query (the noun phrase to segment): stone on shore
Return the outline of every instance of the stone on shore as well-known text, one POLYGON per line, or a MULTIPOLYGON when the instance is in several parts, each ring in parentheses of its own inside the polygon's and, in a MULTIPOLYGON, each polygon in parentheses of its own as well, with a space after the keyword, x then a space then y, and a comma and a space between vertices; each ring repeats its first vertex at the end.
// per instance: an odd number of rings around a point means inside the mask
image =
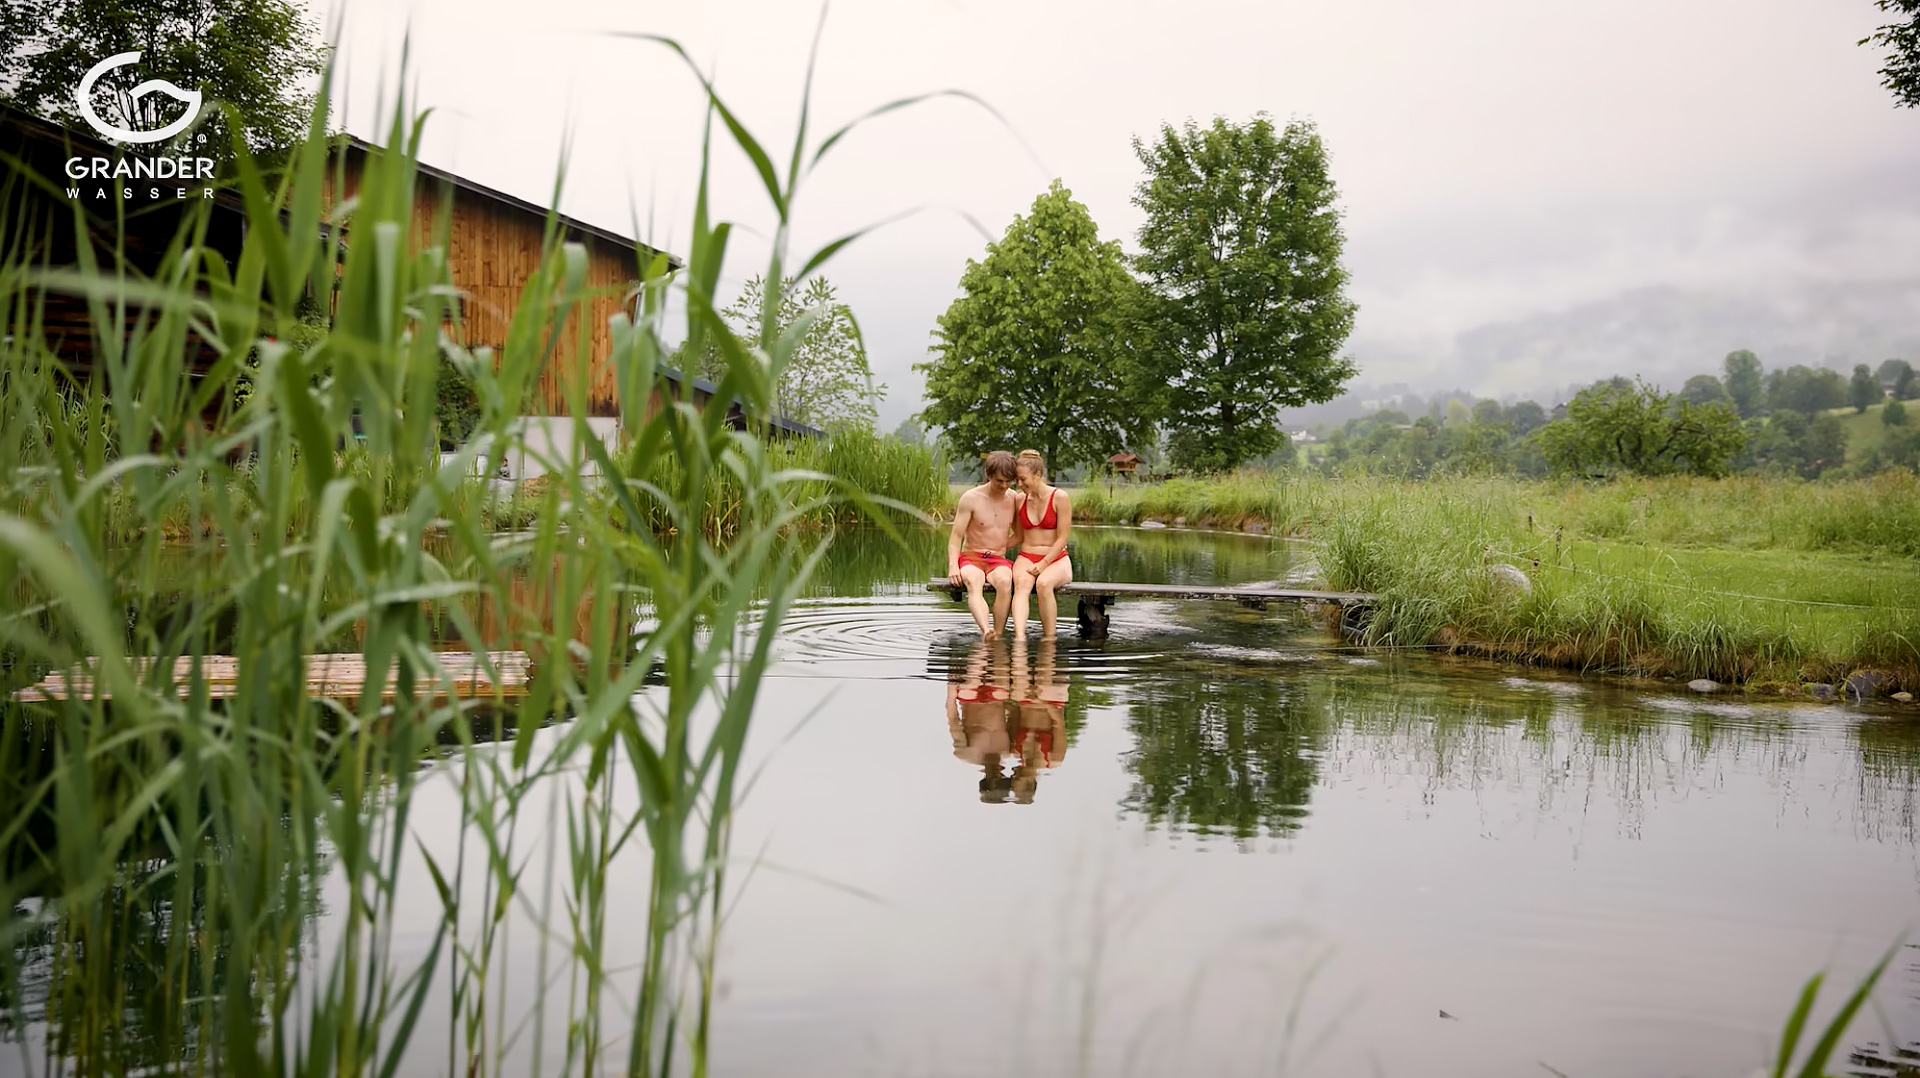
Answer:
POLYGON ((1871 670, 1862 670, 1848 676, 1843 684, 1846 697, 1852 702, 1863 702, 1870 698, 1884 694, 1895 687, 1896 683, 1892 675, 1883 671, 1871 670))
POLYGON ((1530 595, 1532 588, 1531 581, 1523 571, 1516 566, 1505 563, 1498 563, 1489 567, 1489 574, 1495 586, 1524 595, 1530 595))
POLYGON ((1820 700, 1832 700, 1836 698, 1836 691, 1833 685, 1825 683, 1813 683, 1806 686, 1807 690, 1813 698, 1820 700))
POLYGON ((1702 693, 1710 693, 1718 691, 1722 688, 1721 684, 1710 679, 1698 678, 1689 682, 1688 686, 1691 690, 1702 693))
POLYGON ((1904 703, 1911 703, 1914 699, 1914 695, 1910 692, 1903 691, 1892 694, 1891 699, 1897 702, 1904 703))

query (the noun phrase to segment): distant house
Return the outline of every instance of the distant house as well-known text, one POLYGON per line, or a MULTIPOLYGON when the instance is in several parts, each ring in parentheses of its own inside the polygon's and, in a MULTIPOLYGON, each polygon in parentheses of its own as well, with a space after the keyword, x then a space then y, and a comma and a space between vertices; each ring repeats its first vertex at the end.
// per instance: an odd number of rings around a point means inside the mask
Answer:
POLYGON ((1131 452, 1122 452, 1110 456, 1107 460, 1110 469, 1113 473, 1132 479, 1143 458, 1131 452))

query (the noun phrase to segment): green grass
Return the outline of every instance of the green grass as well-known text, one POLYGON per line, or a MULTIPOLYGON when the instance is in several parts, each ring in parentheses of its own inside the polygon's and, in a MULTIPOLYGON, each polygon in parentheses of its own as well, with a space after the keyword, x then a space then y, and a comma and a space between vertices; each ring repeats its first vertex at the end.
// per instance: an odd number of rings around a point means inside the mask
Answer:
MULTIPOLYGON (((1884 446, 1888 429, 1882 417, 1885 407, 1884 402, 1869 406, 1864 412, 1858 412, 1850 406, 1827 413, 1838 416, 1847 439, 1847 456, 1849 463, 1858 460, 1869 452, 1884 446)), ((1903 406, 1907 411, 1909 425, 1920 423, 1920 401, 1904 401, 1903 406)))
POLYGON ((1327 585, 1382 594, 1368 631, 1371 642, 1391 646, 1471 648, 1523 661, 1594 670, 1748 683, 1832 681, 1861 668, 1887 669, 1909 688, 1920 684, 1920 479, 1896 472, 1856 481, 1819 483, 1754 478, 1627 480, 1602 485, 1468 478, 1423 481, 1242 473, 1217 479, 1086 489, 1076 496, 1081 519, 1132 523, 1147 520, 1243 528, 1255 523, 1320 541, 1327 585), (1519 597, 1494 584, 1490 565, 1520 564, 1532 579, 1533 593, 1519 597))

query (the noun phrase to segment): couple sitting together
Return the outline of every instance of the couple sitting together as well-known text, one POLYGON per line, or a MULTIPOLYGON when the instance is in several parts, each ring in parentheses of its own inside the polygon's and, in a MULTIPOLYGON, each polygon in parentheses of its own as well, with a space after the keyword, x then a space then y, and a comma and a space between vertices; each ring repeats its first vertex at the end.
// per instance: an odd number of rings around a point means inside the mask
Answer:
POLYGON ((1016 637, 1024 637, 1031 593, 1038 591, 1043 638, 1054 638, 1057 614, 1055 589, 1072 581, 1073 569, 1066 550, 1072 520, 1068 492, 1047 485, 1044 461, 1036 450, 1022 450, 1017 459, 1004 449, 986 455, 983 482, 959 497, 948 546, 948 579, 953 585, 966 587, 973 617, 986 640, 996 638, 1011 609, 1011 630, 1016 637), (996 590, 991 615, 982 591, 988 584, 996 590), (1010 547, 1018 547, 1018 556, 1011 561, 1004 555, 1010 547))

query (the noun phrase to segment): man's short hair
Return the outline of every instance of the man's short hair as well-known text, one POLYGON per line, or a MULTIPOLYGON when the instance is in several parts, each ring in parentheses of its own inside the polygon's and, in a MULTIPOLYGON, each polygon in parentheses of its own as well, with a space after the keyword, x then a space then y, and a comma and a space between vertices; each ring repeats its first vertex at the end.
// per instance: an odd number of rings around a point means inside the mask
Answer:
POLYGON ((987 479, 1002 478, 1012 482, 1016 477, 1015 458, 1008 450, 995 450, 986 455, 984 466, 984 474, 987 479))

